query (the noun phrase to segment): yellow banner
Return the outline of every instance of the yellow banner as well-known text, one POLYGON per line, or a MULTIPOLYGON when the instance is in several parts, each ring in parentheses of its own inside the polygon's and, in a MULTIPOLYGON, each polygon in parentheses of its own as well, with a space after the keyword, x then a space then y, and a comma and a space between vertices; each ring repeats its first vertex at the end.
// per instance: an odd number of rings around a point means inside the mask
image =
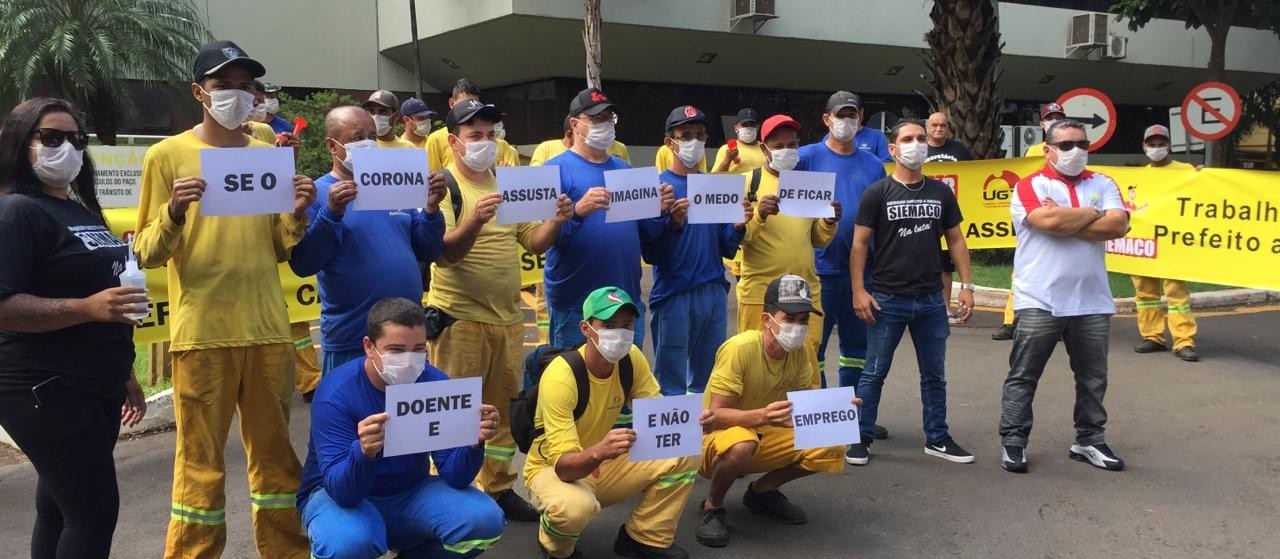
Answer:
MULTIPOLYGON (((1010 213, 1009 204, 1016 183, 1024 176, 1031 174, 1043 166, 1044 158, 1020 158, 949 163, 930 163, 923 168, 926 174, 948 184, 956 195, 964 220, 961 226, 965 234, 966 244, 970 249, 1011 248, 1016 244, 1010 213)), ((892 173, 894 165, 887 164, 886 173, 892 173)))
MULTIPOLYGON (((169 321, 170 311, 167 278, 167 268, 146 269, 148 293, 152 300, 150 316, 142 322, 142 326, 135 329, 134 340, 136 344, 153 344, 169 340, 169 321)), ((279 265, 280 279, 291 322, 316 321, 321 313, 315 277, 301 278, 294 275, 287 263, 279 265)), ((111 230, 122 238, 135 230, 137 210, 133 208, 104 209, 111 230)))

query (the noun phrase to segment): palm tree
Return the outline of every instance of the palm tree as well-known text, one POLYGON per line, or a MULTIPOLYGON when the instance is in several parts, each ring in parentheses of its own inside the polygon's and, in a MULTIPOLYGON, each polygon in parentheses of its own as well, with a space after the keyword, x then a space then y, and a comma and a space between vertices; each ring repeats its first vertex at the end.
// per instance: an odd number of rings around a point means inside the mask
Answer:
POLYGON ((588 87, 601 88, 602 44, 601 29, 602 25, 601 14, 601 0, 584 0, 584 28, 583 37, 586 56, 586 76, 588 87))
POLYGON ((935 0, 929 15, 935 27, 924 35, 930 49, 920 54, 929 73, 927 79, 934 91, 934 102, 939 110, 948 112, 956 138, 968 145, 974 157, 980 159, 1001 157, 1001 134, 998 118, 1003 99, 998 87, 1000 77, 999 62, 1003 45, 1000 39, 998 20, 998 6, 996 0, 935 0))
POLYGON ((149 86, 190 80, 189 68, 201 44, 209 35, 192 0, 2 0, 0 4, 0 105, 10 106, 41 90, 72 101, 87 112, 91 125, 103 144, 114 144, 117 128, 136 112, 127 82, 138 81, 149 86))

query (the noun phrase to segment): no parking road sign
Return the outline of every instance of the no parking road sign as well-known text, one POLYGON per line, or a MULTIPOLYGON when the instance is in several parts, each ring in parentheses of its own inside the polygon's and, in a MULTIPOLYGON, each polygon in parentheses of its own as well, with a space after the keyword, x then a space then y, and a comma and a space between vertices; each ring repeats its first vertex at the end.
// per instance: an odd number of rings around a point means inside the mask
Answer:
POLYGON ((1187 131, 1193 136, 1208 141, 1221 139, 1230 133, 1239 122, 1241 114, 1241 101, 1236 91, 1229 85, 1219 82, 1205 82, 1193 88, 1182 103, 1182 121, 1187 131))
POLYGON ((1090 142, 1089 152, 1094 152, 1107 143, 1115 131, 1117 115, 1114 105, 1110 99, 1100 91, 1090 88, 1078 88, 1067 92, 1058 98, 1057 103, 1062 106, 1068 119, 1076 120, 1084 125, 1087 138, 1090 142))

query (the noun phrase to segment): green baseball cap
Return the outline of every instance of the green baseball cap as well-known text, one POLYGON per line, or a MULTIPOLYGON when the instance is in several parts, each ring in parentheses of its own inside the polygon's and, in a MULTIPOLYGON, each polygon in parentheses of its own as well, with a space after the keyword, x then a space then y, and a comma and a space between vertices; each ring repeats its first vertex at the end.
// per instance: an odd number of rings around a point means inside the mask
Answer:
POLYGON ((583 303, 583 314, 584 320, 596 319, 601 320, 609 320, 620 308, 629 307, 638 315, 638 309, 626 291, 617 287, 610 286, 597 289, 589 294, 583 303))

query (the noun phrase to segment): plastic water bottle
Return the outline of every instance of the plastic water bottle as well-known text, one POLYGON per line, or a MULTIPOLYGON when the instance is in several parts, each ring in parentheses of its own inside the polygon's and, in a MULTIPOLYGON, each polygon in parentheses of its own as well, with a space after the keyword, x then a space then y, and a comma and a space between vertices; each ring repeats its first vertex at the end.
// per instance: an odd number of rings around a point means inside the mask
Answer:
MULTIPOLYGON (((145 290, 147 286, 145 273, 139 269, 138 263, 133 248, 133 235, 129 235, 128 242, 128 253, 124 272, 119 275, 120 283, 122 287, 138 287, 145 290)), ((142 312, 130 313, 124 315, 128 318, 135 320, 141 320, 147 318, 150 313, 150 306, 148 303, 142 312)))

